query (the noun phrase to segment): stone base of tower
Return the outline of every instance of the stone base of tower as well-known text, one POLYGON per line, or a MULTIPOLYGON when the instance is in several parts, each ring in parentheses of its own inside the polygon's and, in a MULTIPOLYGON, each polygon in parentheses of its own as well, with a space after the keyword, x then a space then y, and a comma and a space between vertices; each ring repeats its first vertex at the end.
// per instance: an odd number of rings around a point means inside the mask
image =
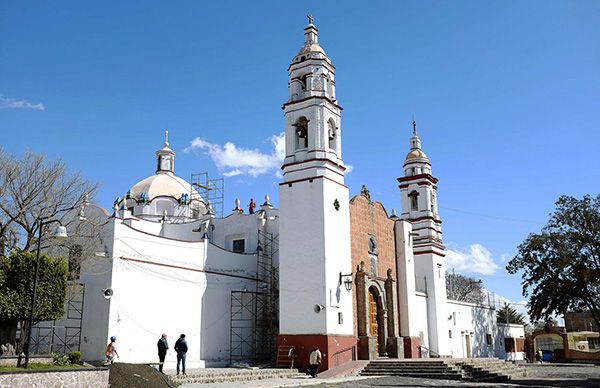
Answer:
POLYGON ((420 348, 421 342, 420 337, 403 337, 404 341, 404 358, 420 358, 420 348))
POLYGON ((277 338, 277 348, 284 347, 294 346, 296 350, 296 354, 294 366, 299 369, 306 369, 308 366, 309 355, 317 345, 322 353, 322 361, 319 372, 338 366, 357 359, 357 338, 353 336, 327 335, 308 334, 306 335, 279 335, 277 338))

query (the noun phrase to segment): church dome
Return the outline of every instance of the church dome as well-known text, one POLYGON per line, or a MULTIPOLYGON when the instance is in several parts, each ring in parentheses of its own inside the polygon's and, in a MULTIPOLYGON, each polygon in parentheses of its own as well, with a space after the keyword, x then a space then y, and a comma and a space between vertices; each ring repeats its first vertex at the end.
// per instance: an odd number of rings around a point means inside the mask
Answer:
POLYGON ((413 159, 421 158, 424 159, 428 159, 428 158, 424 152, 420 149, 412 149, 407 155, 405 159, 407 161, 413 159))
POLYGON ((297 55, 301 55, 311 53, 315 53, 313 52, 320 53, 326 55, 324 51, 318 44, 314 43, 310 44, 307 44, 303 46, 300 50, 297 55))
POLYGON ((192 187, 188 182, 183 179, 171 174, 157 174, 148 177, 137 183, 131 188, 132 195, 139 199, 141 193, 145 193, 148 197, 144 198, 149 201, 159 196, 170 196, 179 199, 183 193, 190 195, 192 187))

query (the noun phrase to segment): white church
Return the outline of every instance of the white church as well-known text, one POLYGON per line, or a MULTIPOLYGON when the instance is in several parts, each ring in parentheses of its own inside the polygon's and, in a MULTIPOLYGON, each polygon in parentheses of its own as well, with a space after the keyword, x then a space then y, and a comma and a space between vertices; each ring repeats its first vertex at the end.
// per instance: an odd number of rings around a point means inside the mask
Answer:
MULTIPOLYGON (((522 358, 523 326, 497 324, 495 307, 448 300, 446 294, 444 247, 436 193, 438 180, 432 175, 432 165, 422 148, 415 123, 408 153, 399 172, 399 214, 389 214, 383 205, 371 198, 366 186, 352 198, 344 181, 346 169, 342 156, 341 107, 336 95, 335 68, 319 43, 317 29, 311 19, 304 31, 305 41, 289 66, 289 100, 283 104, 285 116, 285 157, 282 167, 283 177, 279 185, 278 210, 266 196, 251 213, 241 208, 238 200, 225 217, 216 214, 199 186, 175 175, 175 154, 167 138, 157 152, 155 173, 135 184, 115 204, 111 212, 90 205, 85 209, 88 216, 100 221, 103 237, 100 252, 82 263, 79 280, 85 289, 79 345, 86 361, 102 360, 109 337, 116 336, 121 363, 157 361, 156 341, 167 332, 171 347, 180 334, 185 332, 189 350, 187 354, 188 368, 222 366, 249 360, 274 360, 284 366, 289 348, 295 347, 299 367, 306 366, 309 351, 318 344, 323 354, 324 370, 356 359, 436 357, 481 357, 522 358)), ((167 355, 166 368, 175 368, 174 352, 167 355)))

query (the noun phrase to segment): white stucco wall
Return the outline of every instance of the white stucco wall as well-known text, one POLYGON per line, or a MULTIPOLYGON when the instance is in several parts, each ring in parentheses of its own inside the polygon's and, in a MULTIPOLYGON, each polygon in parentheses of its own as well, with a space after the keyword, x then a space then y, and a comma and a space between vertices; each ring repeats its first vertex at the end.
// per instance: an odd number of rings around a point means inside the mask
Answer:
POLYGON ((280 334, 324 334, 353 335, 353 319, 352 294, 339 284, 339 273, 351 274, 349 211, 349 195, 346 187, 326 179, 315 178, 312 182, 308 180, 292 183, 291 187, 286 184, 280 185, 280 334), (315 305, 325 306, 324 310, 317 313, 313 310, 315 305), (341 311, 344 323, 338 324, 338 315, 341 311), (335 210, 333 203, 337 199, 340 205, 339 210, 335 210))
POLYGON ((497 345, 495 339, 497 330, 495 321, 496 317, 495 310, 484 306, 480 306, 470 303, 448 300, 446 310, 447 312, 445 330, 446 337, 449 345, 450 353, 453 357, 463 358, 468 357, 494 357, 497 345), (488 338, 492 341, 488 344, 488 338), (489 333, 490 338, 486 337, 489 333), (451 339, 449 332, 451 332, 451 339))
POLYGON ((524 325, 498 323, 497 325, 498 331, 497 329, 496 339, 497 345, 495 351, 495 357, 501 358, 503 359, 516 361, 525 359, 525 352, 505 352, 504 342, 506 338, 519 338, 524 339, 525 337, 524 325))
MULTIPOLYGON (((101 359, 109 336, 116 335, 120 362, 157 362, 156 343, 162 333, 167 333, 171 351, 167 354, 166 369, 175 367, 175 355, 172 347, 181 333, 185 333, 189 348, 187 359, 189 368, 222 365, 229 363, 230 321, 230 296, 232 290, 256 289, 256 254, 236 254, 213 244, 206 240, 186 241, 154 236, 148 230, 156 230, 156 223, 142 220, 131 221, 124 223, 119 219, 113 219, 114 231, 113 243, 110 247, 110 257, 104 261, 109 270, 102 273, 81 275, 86 285, 85 321, 83 335, 89 340, 83 341, 86 360, 101 359), (108 301, 102 297, 102 288, 113 288, 114 294, 108 301)), ((193 225, 182 225, 177 227, 190 229, 193 225)), ((258 235, 256 229, 248 235, 258 235)))
POLYGON ((411 311, 411 319, 415 322, 414 328, 416 335, 421 338, 421 345, 429 348, 429 335, 427 304, 427 296, 425 293, 415 292, 415 303, 411 311))

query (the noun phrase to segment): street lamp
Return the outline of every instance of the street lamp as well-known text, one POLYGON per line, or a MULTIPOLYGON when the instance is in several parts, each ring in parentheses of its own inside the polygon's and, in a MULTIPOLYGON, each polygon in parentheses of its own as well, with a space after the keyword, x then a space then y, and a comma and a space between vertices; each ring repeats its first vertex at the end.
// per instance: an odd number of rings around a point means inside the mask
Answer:
POLYGON ((37 287, 39 271, 40 257, 40 251, 43 228, 45 226, 55 222, 59 223, 54 232, 52 237, 55 239, 63 240, 68 237, 66 229, 59 220, 45 220, 41 217, 39 220, 39 226, 36 256, 36 262, 32 296, 29 321, 28 337, 25 346, 25 359, 23 367, 27 369, 29 362, 29 356, 31 336, 33 326, 37 293, 37 287))

